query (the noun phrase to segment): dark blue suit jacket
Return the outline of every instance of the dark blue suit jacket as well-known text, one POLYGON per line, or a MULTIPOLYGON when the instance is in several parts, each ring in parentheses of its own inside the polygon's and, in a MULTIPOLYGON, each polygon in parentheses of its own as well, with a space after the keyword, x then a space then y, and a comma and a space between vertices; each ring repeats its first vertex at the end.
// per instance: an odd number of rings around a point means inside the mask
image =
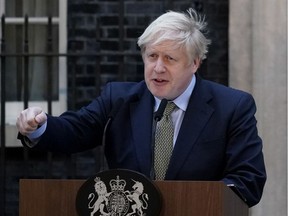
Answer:
MULTIPOLYGON (((250 94, 201 79, 198 75, 196 84, 188 105, 172 156, 166 176, 166 180, 192 180, 223 181, 227 184, 235 184, 249 206, 257 204, 260 200, 266 179, 266 175, 262 151, 262 142, 258 135, 255 116, 256 108, 254 100, 250 94)), ((47 130, 43 135, 37 147, 47 150, 65 152, 79 152, 102 144, 103 129, 108 115, 118 98, 122 97, 125 102, 119 109, 107 133, 105 151, 108 163, 110 168, 124 168, 138 171, 149 176, 151 167, 152 156, 151 141, 154 99, 143 81, 139 83, 111 83, 106 86, 101 95, 90 104, 77 112, 67 112, 58 117, 48 116, 47 130)))

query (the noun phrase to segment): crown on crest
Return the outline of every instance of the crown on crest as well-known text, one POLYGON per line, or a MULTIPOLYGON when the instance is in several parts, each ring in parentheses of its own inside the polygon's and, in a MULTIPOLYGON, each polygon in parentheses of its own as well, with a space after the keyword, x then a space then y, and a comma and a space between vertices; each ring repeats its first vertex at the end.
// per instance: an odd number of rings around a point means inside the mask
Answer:
POLYGON ((95 177, 94 182, 97 183, 101 181, 100 178, 101 177, 95 177))
POLYGON ((118 174, 116 178, 116 179, 109 180, 111 181, 109 183, 112 191, 124 191, 124 189, 126 185, 126 181, 122 179, 123 180, 120 180, 118 174))

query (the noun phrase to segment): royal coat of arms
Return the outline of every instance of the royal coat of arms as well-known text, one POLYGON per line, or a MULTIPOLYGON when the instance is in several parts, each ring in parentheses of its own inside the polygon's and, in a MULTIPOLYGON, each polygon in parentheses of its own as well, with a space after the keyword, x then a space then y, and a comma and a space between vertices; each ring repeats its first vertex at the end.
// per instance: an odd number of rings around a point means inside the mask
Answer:
POLYGON ((152 182, 141 174, 126 170, 109 170, 111 171, 106 171, 90 179, 79 189, 77 197, 77 211, 80 216, 88 215, 92 216, 155 216, 160 213, 161 203, 159 191, 154 186, 152 182), (93 189, 91 189, 91 185, 93 185, 93 189), (152 214, 149 212, 155 212, 152 214))

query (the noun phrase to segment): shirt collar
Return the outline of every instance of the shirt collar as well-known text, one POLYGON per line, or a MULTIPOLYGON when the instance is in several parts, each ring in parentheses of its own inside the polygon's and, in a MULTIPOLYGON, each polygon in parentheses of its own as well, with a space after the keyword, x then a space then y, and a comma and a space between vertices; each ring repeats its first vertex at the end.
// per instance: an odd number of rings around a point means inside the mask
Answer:
MULTIPOLYGON (((177 106, 177 107, 183 111, 186 111, 189 101, 191 95, 194 89, 196 82, 196 77, 194 73, 193 75, 190 83, 184 92, 179 96, 175 99, 173 101, 177 106)), ((161 100, 154 96, 155 100, 155 105, 154 110, 155 112, 158 108, 160 104, 161 100)))

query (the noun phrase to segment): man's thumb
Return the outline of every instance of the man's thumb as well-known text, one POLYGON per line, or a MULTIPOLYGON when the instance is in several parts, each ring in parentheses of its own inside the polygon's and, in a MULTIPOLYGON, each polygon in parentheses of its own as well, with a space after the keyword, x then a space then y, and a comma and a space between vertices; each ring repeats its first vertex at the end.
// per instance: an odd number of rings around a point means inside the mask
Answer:
POLYGON ((43 112, 39 113, 39 114, 35 116, 35 120, 37 123, 37 124, 41 125, 45 123, 47 119, 47 117, 45 113, 43 112))

